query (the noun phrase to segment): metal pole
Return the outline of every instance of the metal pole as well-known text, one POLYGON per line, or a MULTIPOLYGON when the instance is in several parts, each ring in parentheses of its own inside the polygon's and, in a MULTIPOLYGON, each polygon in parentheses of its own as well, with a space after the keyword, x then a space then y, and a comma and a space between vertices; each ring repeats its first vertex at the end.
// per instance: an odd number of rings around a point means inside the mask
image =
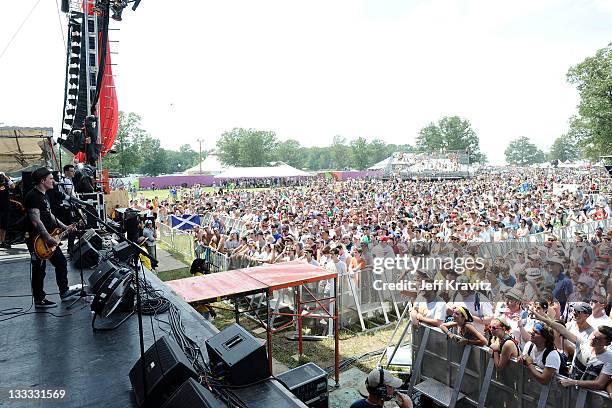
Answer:
POLYGON ((301 298, 300 293, 302 289, 300 285, 295 293, 296 300, 297 318, 298 340, 298 359, 301 358, 303 352, 302 341, 302 319, 301 302, 301 298))
POLYGON ((339 316, 338 293, 338 279, 337 274, 334 278, 334 291, 336 298, 334 301, 334 311, 335 319, 333 319, 334 329, 335 363, 335 387, 339 387, 339 378, 340 374, 339 365, 340 360, 339 353, 339 316))
POLYGON ((203 139, 197 139, 197 141, 199 144, 199 173, 201 176, 202 172, 202 145, 203 139))
POLYGON ((271 333, 272 327, 271 329, 270 306, 270 291, 266 289, 266 332, 267 336, 268 354, 268 365, 270 376, 273 372, 273 367, 272 360, 273 359, 272 352, 272 337, 271 333))

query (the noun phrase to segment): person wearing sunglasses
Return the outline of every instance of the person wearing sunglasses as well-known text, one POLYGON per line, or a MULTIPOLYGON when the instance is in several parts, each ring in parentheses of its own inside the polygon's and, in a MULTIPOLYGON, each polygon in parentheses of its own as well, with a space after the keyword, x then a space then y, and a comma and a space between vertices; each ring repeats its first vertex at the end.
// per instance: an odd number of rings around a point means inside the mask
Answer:
POLYGON ((537 322, 534 326, 531 332, 531 341, 527 342, 523 350, 523 354, 519 357, 518 361, 526 366, 536 381, 543 385, 548 384, 561 369, 561 357, 554 345, 554 333, 551 327, 541 322, 537 322))
POLYGON ((491 322, 489 328, 492 336, 491 343, 489 347, 489 351, 492 355, 496 369, 501 371, 507 365, 511 358, 517 358, 519 354, 518 346, 515 340, 511 334, 512 328, 506 320, 500 317, 501 318, 494 318, 491 322))
POLYGON ((599 288, 593 292, 590 302, 592 309, 592 314, 587 318, 587 322, 591 327, 608 326, 612 327, 612 320, 606 315, 605 310, 607 303, 606 293, 604 288, 599 288))
POLYGON ((573 386, 596 390, 603 390, 610 382, 612 378, 612 352, 608 348, 612 341, 612 327, 602 325, 597 328, 590 337, 588 344, 584 344, 579 341, 576 344, 577 351, 573 361, 569 379, 560 379, 560 384, 565 387, 573 386))
POLYGON ((574 357, 578 348, 577 344, 588 344, 589 338, 595 329, 586 322, 592 311, 591 306, 585 303, 578 303, 573 306, 574 310, 574 320, 568 323, 566 327, 561 324, 556 322, 546 315, 533 308, 529 309, 537 318, 549 325, 565 339, 563 349, 570 357, 574 357))

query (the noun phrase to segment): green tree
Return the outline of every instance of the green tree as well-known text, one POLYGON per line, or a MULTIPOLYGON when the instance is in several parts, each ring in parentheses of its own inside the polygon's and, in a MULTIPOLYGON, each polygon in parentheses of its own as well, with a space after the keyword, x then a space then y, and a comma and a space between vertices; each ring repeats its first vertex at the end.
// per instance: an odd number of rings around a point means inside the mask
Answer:
POLYGON ((366 169, 370 163, 370 160, 368 156, 369 152, 367 139, 360 137, 356 139, 351 141, 349 145, 350 151, 350 159, 351 167, 360 170, 366 169))
POLYGON ((296 168, 300 169, 304 166, 305 160, 304 153, 304 149, 300 145, 299 141, 292 139, 291 139, 278 143, 275 153, 275 160, 284 162, 287 164, 296 168))
POLYGON ((512 141, 511 141, 505 151, 506 160, 509 164, 522 166, 539 163, 542 163, 545 159, 544 153, 526 137, 521 137, 512 141))
POLYGON ((547 159, 550 161, 556 160, 563 161, 574 161, 580 157, 580 151, 575 141, 570 135, 564 135, 557 138, 552 145, 549 153, 547 159))
POLYGON ((270 131, 261 131, 250 129, 234 128, 232 131, 224 132, 217 143, 217 147, 220 160, 226 165, 250 167, 259 166, 264 166, 274 159, 275 152, 278 142, 275 133, 270 131))
POLYGON ((115 142, 112 148, 117 152, 114 154, 107 154, 104 158, 103 165, 111 170, 118 171, 125 175, 137 172, 143 161, 140 151, 140 145, 147 132, 140 127, 141 118, 138 114, 131 112, 126 115, 123 111, 119 111, 119 124, 115 142))
POLYGON ((333 137, 331 146, 329 148, 330 155, 332 160, 332 168, 339 170, 345 169, 350 166, 350 161, 351 159, 346 139, 339 135, 333 137))
POLYGON ((479 139, 468 120, 455 116, 450 117, 444 117, 436 123, 431 123, 420 130, 416 140, 416 148, 418 152, 425 153, 444 151, 462 151, 469 154, 471 162, 483 162, 486 157, 480 152, 479 139))
POLYGON ((392 148, 390 150, 388 145, 383 141, 379 139, 373 139, 368 145, 369 156, 369 160, 368 167, 383 160, 391 155, 396 150, 392 148))
POLYGON ((612 42, 604 48, 597 51, 595 55, 570 68, 567 74, 567 81, 576 86, 580 96, 580 102, 578 106, 578 114, 570 119, 570 135, 577 137, 580 146, 588 158, 596 159, 601 155, 612 153, 612 42))
POLYGON ((168 155, 166 151, 160 147, 160 143, 159 139, 153 138, 147 134, 141 141, 140 150, 140 154, 143 160, 143 162, 140 168, 140 172, 148 175, 155 176, 165 173, 168 173, 168 155))

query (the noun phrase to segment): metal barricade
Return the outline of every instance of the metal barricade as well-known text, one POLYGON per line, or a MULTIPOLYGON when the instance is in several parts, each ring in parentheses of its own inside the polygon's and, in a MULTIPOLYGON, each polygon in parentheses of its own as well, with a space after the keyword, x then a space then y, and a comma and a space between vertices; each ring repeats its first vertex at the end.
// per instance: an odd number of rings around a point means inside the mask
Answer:
POLYGON ((549 384, 544 386, 537 382, 525 366, 512 359, 502 371, 495 370, 491 355, 484 348, 473 346, 463 347, 452 341, 438 328, 421 325, 412 329, 412 351, 414 364, 411 379, 410 388, 421 392, 444 406, 453 407, 460 400, 462 406, 485 407, 528 408, 575 408, 602 407, 612 408, 612 400, 606 392, 561 387, 558 382, 559 376, 555 377, 549 384))
POLYGON ((383 294, 382 285, 388 283, 383 274, 379 275, 373 274, 372 267, 368 267, 353 273, 348 273, 340 277, 339 284, 339 292, 341 296, 339 300, 341 319, 341 327, 346 327, 358 321, 361 327, 362 331, 367 331, 377 329, 390 324, 388 312, 394 307, 390 302, 383 300, 383 294), (375 284, 375 280, 380 281, 375 284))
POLYGON ((183 231, 175 229, 165 224, 159 224, 159 240, 163 242, 172 249, 186 256, 190 260, 195 259, 195 244, 193 235, 183 231))

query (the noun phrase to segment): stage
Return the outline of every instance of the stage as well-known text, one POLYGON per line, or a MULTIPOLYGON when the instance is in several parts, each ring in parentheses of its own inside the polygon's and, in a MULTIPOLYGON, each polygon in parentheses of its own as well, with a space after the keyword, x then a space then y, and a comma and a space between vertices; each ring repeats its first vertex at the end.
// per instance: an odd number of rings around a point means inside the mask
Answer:
MULTIPOLYGON (((53 267, 48 264, 45 285, 48 299, 59 303, 56 308, 34 310, 30 293, 30 262, 24 247, 0 251, 0 308, 3 312, 0 317, 0 407, 125 407, 136 406, 128 373, 140 356, 137 319, 134 315, 116 330, 105 332, 93 332, 91 326, 90 304, 80 300, 71 311, 65 308, 71 302, 60 304, 57 292, 53 267), (10 390, 41 390, 65 390, 64 399, 10 399, 10 390), (7 308, 23 308, 30 313, 7 320, 14 315, 6 315, 7 308), (64 317, 55 317, 45 312, 53 313, 64 317), (5 297, 24 294, 24 297, 5 297)), ((179 308, 186 334, 198 343, 206 356, 204 341, 218 332, 214 326, 202 318, 194 309, 177 297, 152 273, 146 271, 146 279, 154 288, 164 291, 163 295, 179 308)), ((145 351, 154 343, 154 336, 160 338, 169 327, 149 316, 143 316, 145 351)), ((69 262, 69 285, 80 283, 79 273, 69 262)), ((168 314, 162 314, 157 317, 166 322, 168 314)), ((92 270, 85 270, 85 284, 92 270)))

